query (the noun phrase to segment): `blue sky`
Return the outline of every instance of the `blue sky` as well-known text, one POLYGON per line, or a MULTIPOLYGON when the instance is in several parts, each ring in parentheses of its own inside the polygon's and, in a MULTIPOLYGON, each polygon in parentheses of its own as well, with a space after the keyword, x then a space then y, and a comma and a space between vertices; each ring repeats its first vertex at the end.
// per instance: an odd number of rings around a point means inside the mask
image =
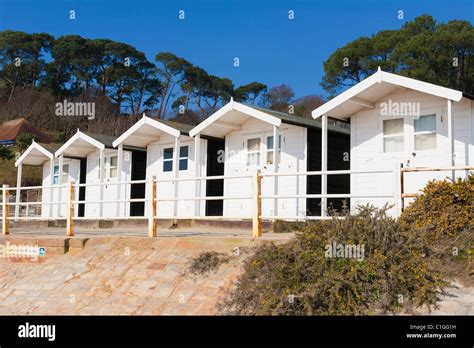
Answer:
POLYGON ((157 52, 170 51, 205 69, 211 74, 231 78, 236 86, 254 81, 262 82, 271 87, 285 82, 293 87, 298 97, 310 94, 325 94, 319 84, 323 75, 323 62, 334 50, 359 37, 373 34, 380 30, 399 28, 403 23, 423 14, 431 14, 437 21, 445 22, 455 18, 474 22, 474 0, 415 0, 365 1, 255 0, 67 0, 0 0, 0 30, 10 29, 30 32, 47 32, 57 37, 67 34, 76 34, 90 38, 106 38, 131 44, 146 54, 151 61, 157 52), (76 11, 76 20, 70 20, 68 12, 72 9, 76 11), (288 20, 288 10, 295 11, 295 20, 288 20), (397 18, 397 10, 404 10, 404 21, 397 18), (179 10, 185 10, 185 21, 178 19, 179 10), (236 68, 233 64, 234 57, 240 58, 240 67, 236 68))

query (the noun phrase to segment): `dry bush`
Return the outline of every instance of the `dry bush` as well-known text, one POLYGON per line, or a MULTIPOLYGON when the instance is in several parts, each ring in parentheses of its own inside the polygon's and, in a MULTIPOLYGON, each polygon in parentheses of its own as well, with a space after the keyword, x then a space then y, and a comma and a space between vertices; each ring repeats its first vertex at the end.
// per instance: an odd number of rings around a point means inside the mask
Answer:
POLYGON ((189 261, 188 272, 194 275, 204 275, 210 272, 218 269, 223 263, 227 263, 230 259, 229 256, 224 253, 220 253, 215 251, 209 251, 207 252, 203 252, 189 261))
POLYGON ((394 313, 403 309, 407 310, 424 305, 432 306, 436 304, 438 295, 447 284, 443 279, 442 274, 428 264, 413 232, 401 228, 396 220, 386 215, 387 209, 376 209, 370 206, 360 206, 356 214, 345 216, 344 220, 336 217, 328 221, 308 223, 290 242, 278 245, 272 244, 261 245, 254 254, 245 261, 244 272, 219 306, 223 313, 242 315, 362 315, 374 313, 394 313), (326 247, 335 241, 339 244, 364 246, 364 257, 362 261, 352 258, 336 258, 326 257, 326 247))

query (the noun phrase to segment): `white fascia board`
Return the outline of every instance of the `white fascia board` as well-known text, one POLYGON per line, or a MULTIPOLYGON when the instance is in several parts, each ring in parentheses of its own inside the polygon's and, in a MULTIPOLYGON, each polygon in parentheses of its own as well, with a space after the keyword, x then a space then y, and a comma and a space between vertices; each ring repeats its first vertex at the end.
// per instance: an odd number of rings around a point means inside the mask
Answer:
POLYGON ((27 149, 18 159, 15 163, 15 167, 19 167, 17 166, 22 163, 25 159, 32 151, 36 149, 37 150, 46 156, 47 158, 51 159, 55 156, 53 154, 37 143, 33 142, 27 149))
POLYGON ((376 83, 382 83, 384 82, 436 96, 455 101, 460 101, 462 97, 462 92, 410 78, 386 72, 380 70, 331 100, 316 109, 312 111, 312 117, 316 119, 321 116, 328 113, 332 110, 353 98, 376 83))
POLYGON ((195 135, 200 133, 206 128, 219 119, 225 114, 233 109, 233 105, 234 103, 235 102, 231 101, 217 111, 199 124, 195 127, 191 129, 189 133, 190 137, 194 137, 195 135))
POLYGON ((271 125, 279 127, 281 124, 281 119, 273 116, 266 113, 240 103, 234 102, 234 109, 241 112, 249 115, 264 122, 271 124, 271 125))
POLYGON ((64 145, 55 152, 55 157, 57 157, 61 155, 64 151, 76 141, 79 139, 83 140, 87 142, 93 146, 101 150, 105 150, 105 145, 93 138, 79 131, 76 134, 68 140, 64 145))
POLYGON ((312 116, 314 119, 318 118, 334 109, 355 96, 362 92, 381 80, 379 79, 381 71, 378 71, 372 75, 329 101, 312 111, 312 116))
POLYGON ((231 101, 223 107, 217 111, 212 115, 195 127, 188 133, 192 137, 200 133, 206 128, 217 121, 222 117, 228 112, 234 110, 248 115, 254 118, 258 119, 262 121, 278 127, 281 125, 281 119, 270 115, 266 113, 240 103, 233 101, 231 101))
POLYGON ((116 147, 125 142, 125 140, 138 130, 145 125, 151 126, 175 137, 179 137, 180 131, 156 120, 150 118, 146 116, 144 116, 113 142, 113 147, 116 147))
POLYGON ((462 97, 462 92, 452 89, 433 84, 402 76, 386 72, 382 72, 382 81, 418 91, 458 102, 462 97))

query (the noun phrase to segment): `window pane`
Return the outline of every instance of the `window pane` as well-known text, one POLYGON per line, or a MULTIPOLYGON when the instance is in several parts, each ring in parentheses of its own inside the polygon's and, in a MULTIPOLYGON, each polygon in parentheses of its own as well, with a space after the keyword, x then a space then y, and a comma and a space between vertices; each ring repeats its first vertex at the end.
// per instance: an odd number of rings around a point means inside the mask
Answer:
POLYGON ((385 120, 383 122, 383 131, 384 135, 403 134, 403 119, 399 118, 401 119, 385 120))
POLYGON ((117 156, 112 156, 114 157, 110 157, 110 166, 113 167, 117 167, 117 158, 118 160, 117 156))
POLYGON ((189 169, 188 168, 188 159, 180 159, 179 162, 179 169, 180 171, 185 170, 189 169))
POLYGON ((163 164, 163 172, 168 172, 172 171, 172 161, 164 161, 163 164))
POLYGON ((168 148, 164 149, 164 159, 172 159, 173 155, 173 148, 168 148))
POLYGON ((59 181, 59 177, 57 176, 53 176, 53 185, 57 185, 59 181))
POLYGON ((180 148, 180 155, 181 159, 183 157, 188 157, 188 146, 183 146, 181 147, 180 148))
POLYGON ((384 151, 385 153, 394 152, 402 152, 404 148, 403 144, 404 146, 403 136, 395 136, 397 137, 384 138, 384 151))
POLYGON ((64 166, 63 164, 63 173, 69 174, 67 173, 69 173, 69 164, 65 164, 64 166))
POLYGON ((274 147, 273 142, 273 136, 269 136, 268 138, 267 136, 267 148, 268 150, 272 150, 274 148, 273 145, 274 147))
POLYGON ((55 175, 59 174, 59 166, 57 165, 55 165, 53 171, 53 172, 55 175))
POLYGON ((260 163, 260 153, 250 153, 252 154, 248 154, 247 161, 247 165, 259 165, 260 163))
POLYGON ((250 151, 259 151, 260 149, 260 138, 256 138, 252 139, 248 139, 247 144, 247 150, 250 151))
POLYGON ((434 115, 424 115, 426 116, 421 116, 417 119, 414 120, 415 132, 430 131, 436 131, 436 116, 434 115))
POLYGON ((415 150, 423 150, 432 149, 436 148, 436 133, 433 133, 429 134, 425 134, 415 135, 415 150))
POLYGON ((266 163, 269 164, 273 164, 273 151, 268 151, 267 154, 267 159, 266 163))
POLYGON ((110 177, 112 178, 116 178, 117 176, 117 168, 111 168, 110 171, 110 177))

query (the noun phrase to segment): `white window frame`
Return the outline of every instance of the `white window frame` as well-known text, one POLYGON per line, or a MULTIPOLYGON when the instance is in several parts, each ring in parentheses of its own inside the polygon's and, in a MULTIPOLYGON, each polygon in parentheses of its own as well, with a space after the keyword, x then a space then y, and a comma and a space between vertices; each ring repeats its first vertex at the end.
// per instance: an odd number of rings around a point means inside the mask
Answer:
MULTIPOLYGON (((269 150, 268 144, 268 140, 269 138, 273 138, 273 134, 265 136, 265 141, 266 139, 265 164, 268 166, 272 166, 274 165, 273 160, 273 154, 275 146, 275 140, 273 140, 273 147, 269 150), (268 158, 271 153, 272 163, 268 163, 268 158)), ((277 135, 278 141, 278 151, 277 156, 278 160, 276 161, 280 162, 281 157, 281 153, 283 141, 283 137, 281 133, 277 135)))
POLYGON ((162 167, 162 172, 166 173, 173 172, 173 167, 174 151, 174 147, 166 145, 167 146, 163 146, 162 153, 162 162, 163 160, 162 167), (165 151, 171 149, 171 157, 169 158, 165 158, 165 151), (171 162, 171 169, 165 171, 165 163, 167 162, 171 162))
MULTIPOLYGON (((174 146, 166 145, 164 145, 162 149, 163 153, 162 160, 163 161, 161 169, 162 169, 162 172, 166 173, 173 172, 174 170, 173 162, 174 160, 174 146), (171 149, 171 158, 165 159, 164 154, 165 154, 165 150, 169 150, 167 149, 171 149), (166 162, 171 162, 171 169, 167 171, 163 170, 166 162)), ((178 161, 177 165, 179 171, 187 171, 190 169, 189 164, 189 156, 191 151, 191 147, 188 143, 187 145, 181 145, 179 148, 178 161), (187 168, 185 169, 179 169, 181 160, 186 160, 187 162, 187 168), (183 156, 183 157, 180 156, 181 152, 181 149, 185 147, 189 148, 188 149, 188 153, 187 156, 183 156)))
POLYGON ((405 152, 406 152, 407 146, 406 136, 405 117, 386 117, 388 118, 383 118, 381 121, 381 126, 380 126, 382 137, 382 154, 387 155, 401 154, 405 152), (386 135, 384 132, 384 122, 386 121, 397 120, 401 118, 403 124, 402 129, 402 133, 392 134, 386 135), (393 151, 387 152, 385 149, 385 139, 390 138, 399 137, 402 136, 403 138, 403 149, 399 151, 393 151))
POLYGON ((70 168, 69 163, 64 163, 63 166, 62 179, 61 181, 63 182, 59 182, 59 164, 55 164, 53 167, 53 174, 52 172, 53 178, 53 185, 60 185, 68 183, 69 171, 70 168), (56 169, 57 167, 57 171, 56 173, 56 169))
POLYGON ((190 150, 191 150, 189 145, 183 145, 179 147, 178 167, 178 170, 181 171, 185 171, 189 170, 189 156, 190 150), (180 166, 181 160, 186 160, 186 169, 180 169, 180 166), (181 157, 181 149, 187 147, 187 156, 185 156, 181 157))
POLYGON ((420 118, 426 116, 434 116, 435 118, 435 130, 433 131, 424 131, 416 132, 415 127, 415 117, 413 120, 413 125, 412 123, 413 131, 413 151, 418 152, 435 151, 438 147, 438 117, 436 113, 434 112, 425 112, 418 117, 420 118), (435 136, 435 147, 427 149, 416 149, 416 136, 419 135, 423 135, 426 134, 434 134, 435 136))
POLYGON ((252 135, 254 136, 250 136, 246 137, 244 145, 245 146, 246 156, 245 161, 246 159, 246 166, 249 167, 257 167, 261 165, 262 159, 262 136, 258 135, 252 135), (255 140, 258 139, 259 141, 259 146, 258 150, 254 151, 249 151, 249 141, 251 140, 255 140), (250 163, 249 159, 251 155, 258 155, 258 162, 256 163, 250 163))
POLYGON ((118 176, 118 155, 116 154, 112 154, 105 157, 106 173, 106 179, 116 179, 118 176), (112 166, 112 158, 116 157, 116 165, 114 166, 112 166), (112 177, 111 172, 112 174, 112 169, 116 169, 117 170, 116 175, 112 177))

